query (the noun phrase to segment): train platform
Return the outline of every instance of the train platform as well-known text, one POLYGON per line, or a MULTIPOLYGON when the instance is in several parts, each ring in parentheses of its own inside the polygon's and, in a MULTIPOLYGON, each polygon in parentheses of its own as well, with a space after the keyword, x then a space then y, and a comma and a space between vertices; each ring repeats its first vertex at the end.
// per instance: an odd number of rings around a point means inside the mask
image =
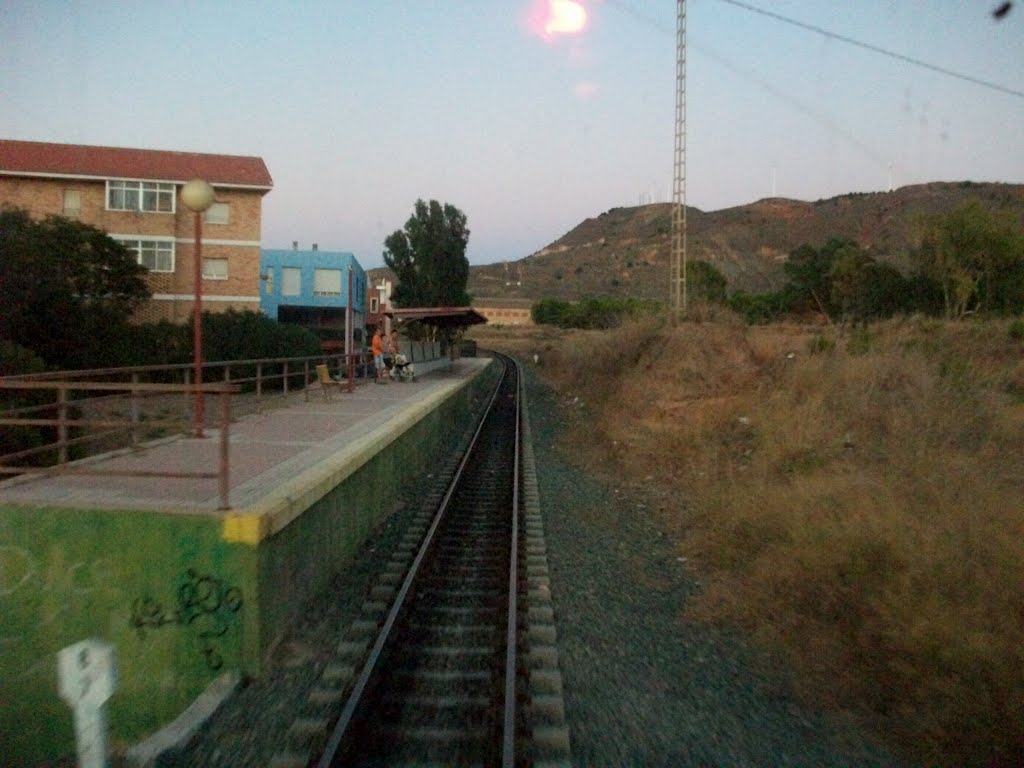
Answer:
MULTIPOLYGON (((435 397, 488 363, 489 358, 461 358, 419 375, 414 382, 391 381, 383 386, 370 381, 358 382, 351 393, 344 382, 325 395, 319 382, 275 401, 261 413, 241 416, 229 426, 228 509, 221 509, 218 478, 84 474, 61 474, 49 476, 27 476, 0 483, 0 503, 37 506, 148 510, 170 513, 222 515, 226 518, 281 513, 282 502, 307 493, 320 484, 315 480, 322 466, 350 466, 375 450, 395 425, 415 419, 418 411, 429 407, 435 397)), ((203 438, 181 435, 83 460, 91 470, 177 474, 202 473, 218 466, 221 430, 207 427, 203 438)), ((272 520, 271 529, 278 529, 288 520, 272 520)))

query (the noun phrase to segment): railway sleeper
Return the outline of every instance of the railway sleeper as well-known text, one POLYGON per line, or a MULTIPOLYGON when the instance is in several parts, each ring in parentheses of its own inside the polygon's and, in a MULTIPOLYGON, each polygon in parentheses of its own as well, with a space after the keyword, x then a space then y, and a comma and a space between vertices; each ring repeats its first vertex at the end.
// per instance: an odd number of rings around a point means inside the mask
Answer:
POLYGON ((446 686, 440 692, 450 692, 453 685, 458 685, 463 692, 471 690, 488 691, 494 679, 493 673, 487 670, 417 669, 406 674, 411 683, 421 688, 423 692, 442 686, 446 686))
MULTIPOLYGON (((428 608, 431 613, 442 615, 471 617, 481 620, 485 617, 496 617, 499 612, 496 606, 477 606, 435 605, 428 608)), ((415 617, 419 618, 418 612, 415 617)))
POLYGON ((442 642, 447 641, 478 644, 495 647, 500 640, 499 627, 493 624, 471 624, 439 625, 431 623, 418 622, 407 626, 409 631, 426 639, 442 642))
POLYGON ((399 726, 392 729, 382 729, 385 733, 389 732, 404 743, 417 741, 423 743, 451 745, 456 743, 462 745, 475 744, 485 747, 489 744, 491 737, 491 730, 486 727, 479 727, 448 728, 433 726, 399 726))
POLYGON ((495 587, 487 589, 478 589, 435 587, 428 586, 417 590, 416 599, 435 600, 439 599, 453 602, 460 602, 466 600, 478 599, 481 603, 492 600, 504 594, 505 590, 501 589, 501 585, 495 585, 495 587))
POLYGON ((472 695, 465 693, 455 694, 454 693, 429 695, 425 694, 412 694, 401 697, 385 697, 383 700, 386 705, 400 701, 410 706, 422 707, 428 710, 447 711, 456 709, 479 708, 485 708, 490 706, 492 702, 491 697, 480 695, 472 695))
POLYGON ((505 569, 495 565, 493 561, 470 564, 460 562, 448 563, 443 570, 436 568, 423 570, 423 576, 464 580, 472 580, 489 579, 504 580, 506 573, 505 569))

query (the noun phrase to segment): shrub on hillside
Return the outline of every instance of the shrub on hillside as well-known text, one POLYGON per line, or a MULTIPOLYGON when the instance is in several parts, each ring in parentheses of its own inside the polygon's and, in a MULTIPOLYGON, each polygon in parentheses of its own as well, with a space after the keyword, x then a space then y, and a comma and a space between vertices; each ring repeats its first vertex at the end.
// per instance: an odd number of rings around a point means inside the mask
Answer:
POLYGON ((601 297, 589 298, 573 303, 551 299, 544 299, 531 307, 531 317, 537 325, 553 325, 563 328, 598 329, 608 329, 618 327, 626 319, 653 315, 660 311, 662 305, 658 302, 633 298, 620 298, 601 297))
POLYGON ((708 262, 701 260, 692 260, 688 266, 686 280, 690 298, 711 303, 725 303, 727 292, 727 279, 718 269, 708 262))
POLYGON ((782 293, 774 292, 759 294, 750 294, 740 290, 730 295, 726 304, 749 324, 754 325, 760 325, 769 323, 780 318, 786 310, 786 300, 782 293))

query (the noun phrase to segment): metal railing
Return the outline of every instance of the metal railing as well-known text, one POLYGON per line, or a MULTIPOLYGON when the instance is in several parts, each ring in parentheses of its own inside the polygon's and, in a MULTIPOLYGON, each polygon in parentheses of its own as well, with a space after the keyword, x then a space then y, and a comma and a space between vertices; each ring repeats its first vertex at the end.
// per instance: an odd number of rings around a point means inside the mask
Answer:
POLYGON ((229 433, 231 420, 247 412, 259 413, 267 406, 302 390, 306 401, 316 377, 315 365, 325 363, 350 387, 372 375, 372 362, 360 353, 213 362, 203 364, 203 381, 197 387, 192 381, 191 364, 65 371, 0 377, 0 475, 88 474, 164 478, 218 478, 221 509, 229 507, 229 433), (187 472, 120 470, 80 460, 123 448, 143 450, 150 441, 189 431, 196 413, 193 404, 200 393, 217 397, 220 404, 211 426, 219 428, 219 465, 216 472, 187 472))

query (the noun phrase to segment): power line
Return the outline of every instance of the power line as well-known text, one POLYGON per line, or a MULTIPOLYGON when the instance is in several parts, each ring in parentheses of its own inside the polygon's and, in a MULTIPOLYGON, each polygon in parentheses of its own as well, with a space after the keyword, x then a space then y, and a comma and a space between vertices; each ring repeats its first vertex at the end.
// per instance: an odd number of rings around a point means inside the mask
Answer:
POLYGON ((770 81, 733 63, 714 52, 690 43, 690 46, 723 67, 752 82, 799 112, 815 121, 828 130, 842 137, 858 148, 881 167, 886 166, 889 161, 840 123, 818 112, 813 108, 792 96, 783 89, 776 86, 770 81))
MULTIPOLYGON (((820 113, 810 106, 789 94, 786 90, 775 85, 769 80, 732 62, 725 57, 688 39, 687 46, 741 77, 755 84, 792 108, 820 125, 832 133, 842 137, 859 149, 880 167, 886 167, 889 161, 840 123, 820 113)), ((661 32, 668 34, 670 30, 658 21, 616 0, 605 0, 609 4, 661 32)))
POLYGON ((805 23, 737 0, 720 0, 735 6, 821 35, 828 38, 836 40, 952 77, 1018 97, 1024 98, 1024 92, 1012 89, 995 83, 958 72, 926 62, 836 33, 814 25, 805 23))
MULTIPOLYGON (((933 71, 1024 99, 1024 92, 954 71, 867 43, 809 24, 735 0, 720 0, 748 11, 755 12, 782 22, 858 47, 933 71)), ((668 32, 667 28, 656 20, 617 0, 604 0, 610 5, 663 32, 668 32)))

